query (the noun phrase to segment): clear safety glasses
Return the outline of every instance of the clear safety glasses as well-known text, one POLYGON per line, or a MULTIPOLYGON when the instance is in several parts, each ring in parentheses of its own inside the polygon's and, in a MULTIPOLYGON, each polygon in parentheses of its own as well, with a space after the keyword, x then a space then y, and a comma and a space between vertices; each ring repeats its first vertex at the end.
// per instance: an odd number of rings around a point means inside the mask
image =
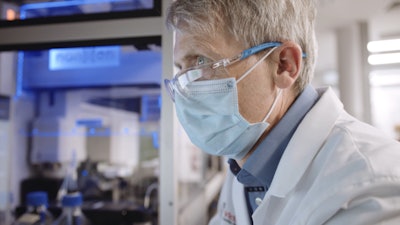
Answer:
POLYGON ((171 80, 165 79, 164 82, 167 90, 170 95, 172 100, 175 101, 175 96, 176 92, 184 92, 187 85, 192 82, 196 81, 205 80, 219 79, 226 78, 227 74, 225 70, 226 67, 257 53, 263 50, 274 47, 280 46, 282 44, 279 42, 267 42, 245 50, 239 54, 233 57, 229 58, 222 59, 215 62, 210 63, 197 66, 186 69, 176 74, 171 80))

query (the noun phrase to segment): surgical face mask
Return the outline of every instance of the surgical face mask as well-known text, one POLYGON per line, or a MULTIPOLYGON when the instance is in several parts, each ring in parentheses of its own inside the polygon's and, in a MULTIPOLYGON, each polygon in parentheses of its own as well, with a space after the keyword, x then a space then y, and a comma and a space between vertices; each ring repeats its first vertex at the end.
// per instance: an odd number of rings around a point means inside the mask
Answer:
MULTIPOLYGON (((181 87, 174 87, 174 97, 177 115, 179 120, 192 142, 201 149, 209 154, 218 155, 224 155, 238 159, 242 159, 254 145, 270 124, 266 122, 275 107, 281 92, 279 89, 274 101, 269 111, 262 121, 257 123, 249 123, 246 119, 242 117, 239 111, 237 88, 237 84, 247 76, 260 63, 265 60, 274 49, 272 49, 245 73, 237 80, 234 78, 230 78, 190 81, 186 79, 184 84, 178 83, 181 87)), ((193 78, 195 75, 186 75, 185 76, 193 78)))

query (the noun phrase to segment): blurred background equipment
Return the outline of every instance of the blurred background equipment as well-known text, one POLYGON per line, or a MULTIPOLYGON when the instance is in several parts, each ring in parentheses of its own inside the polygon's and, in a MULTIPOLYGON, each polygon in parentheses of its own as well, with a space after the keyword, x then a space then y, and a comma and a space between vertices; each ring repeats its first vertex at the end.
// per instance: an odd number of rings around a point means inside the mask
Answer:
POLYGON ((18 215, 22 212, 20 211, 16 215, 16 221, 13 225, 53 225, 54 217, 48 210, 48 205, 49 205, 47 193, 42 191, 37 191, 35 192, 31 192, 26 195, 26 199, 25 208, 19 210, 23 211, 22 215, 18 215))

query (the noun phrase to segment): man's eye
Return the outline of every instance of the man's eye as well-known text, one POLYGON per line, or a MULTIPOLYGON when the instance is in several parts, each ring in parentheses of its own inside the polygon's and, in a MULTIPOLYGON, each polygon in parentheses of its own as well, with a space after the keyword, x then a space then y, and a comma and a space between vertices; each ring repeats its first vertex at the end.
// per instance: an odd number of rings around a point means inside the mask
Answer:
POLYGON ((196 65, 198 66, 199 65, 203 65, 207 63, 209 61, 206 57, 202 56, 198 56, 197 58, 196 65))

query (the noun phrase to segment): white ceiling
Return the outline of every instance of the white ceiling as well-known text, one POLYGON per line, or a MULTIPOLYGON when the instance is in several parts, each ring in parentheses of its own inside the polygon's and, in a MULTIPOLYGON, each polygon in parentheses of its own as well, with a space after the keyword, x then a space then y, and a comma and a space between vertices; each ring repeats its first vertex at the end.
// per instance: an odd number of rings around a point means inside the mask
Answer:
POLYGON ((369 35, 370 40, 388 39, 395 38, 400 38, 400 27, 399 23, 400 19, 400 0, 319 0, 319 9, 317 19, 317 36, 319 52, 318 62, 316 66, 317 75, 320 73, 326 73, 326 71, 334 71, 337 66, 337 47, 336 32, 338 28, 342 28, 363 21, 368 23, 369 35))
POLYGON ((387 12, 387 11, 395 2, 399 2, 399 0, 319 0, 319 7, 317 21, 317 30, 322 31, 333 29, 337 27, 342 26, 351 22, 370 19, 372 17, 381 15, 387 12))

